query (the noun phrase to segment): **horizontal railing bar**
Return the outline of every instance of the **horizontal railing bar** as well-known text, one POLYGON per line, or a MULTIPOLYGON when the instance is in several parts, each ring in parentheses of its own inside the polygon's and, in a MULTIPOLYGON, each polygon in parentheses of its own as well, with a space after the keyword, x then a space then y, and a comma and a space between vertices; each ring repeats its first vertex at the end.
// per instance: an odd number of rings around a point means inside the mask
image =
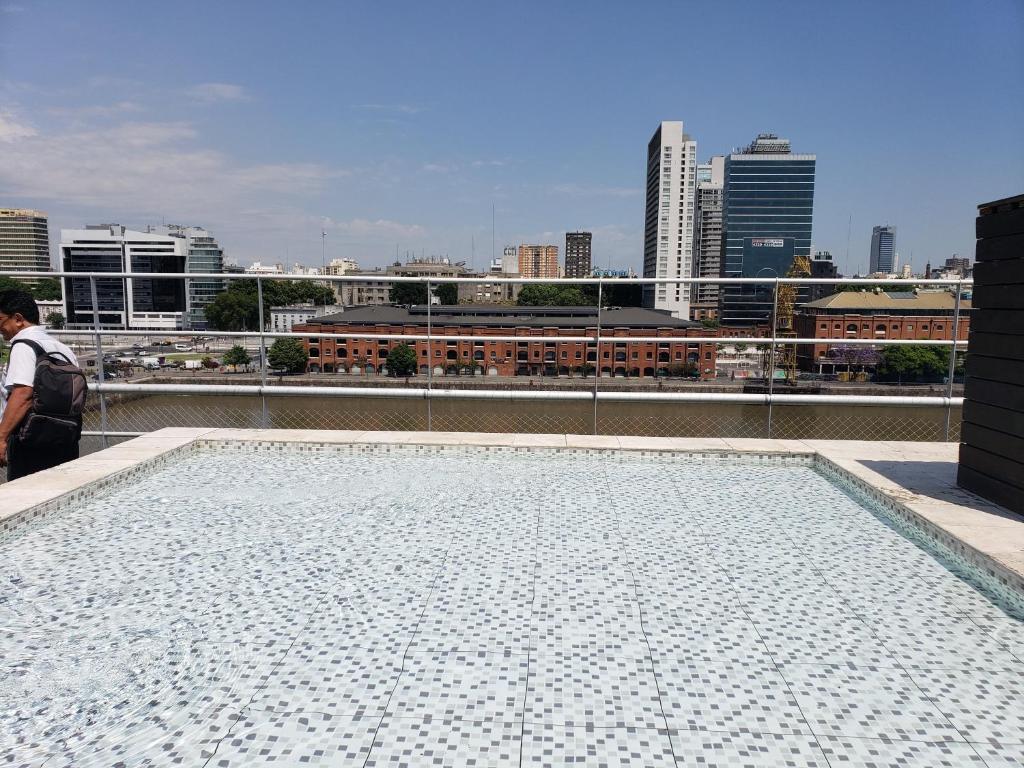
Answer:
POLYGON ((81 433, 82 436, 95 437, 103 437, 104 435, 107 437, 138 437, 149 433, 146 432, 111 431, 104 432, 102 431, 97 431, 83 430, 81 433))
MULTIPOLYGON (((596 343, 595 336, 520 336, 502 335, 390 334, 367 333, 275 332, 242 331, 234 332, 221 331, 131 330, 103 329, 98 332, 105 336, 164 336, 218 338, 245 338, 262 336, 266 338, 300 338, 370 340, 449 341, 540 342, 569 343, 596 343)), ((749 344, 850 345, 865 345, 869 346, 898 345, 954 346, 967 349, 968 340, 935 339, 847 338, 758 337, 678 336, 619 336, 602 333, 601 343, 625 342, 642 343, 674 343, 701 344, 713 343, 727 345, 742 343, 749 344)), ((97 331, 64 329, 48 333, 61 336, 94 336, 97 331)))
MULTIPOLYGON (((385 399, 451 399, 591 401, 595 396, 594 391, 502 390, 474 390, 401 388, 321 387, 237 385, 137 384, 89 383, 90 391, 115 394, 225 395, 311 397, 365 397, 385 399)), ((892 396, 769 394, 690 392, 628 392, 600 391, 596 393, 597 400, 652 402, 711 402, 748 404, 893 406, 946 407, 963 405, 963 397, 892 396)))
POLYGON ((921 285, 948 286, 973 284, 973 278, 832 278, 788 277, 744 277, 736 278, 716 277, 604 278, 600 277, 574 278, 493 277, 487 274, 470 277, 375 275, 307 275, 232 273, 197 273, 81 272, 58 271, 35 272, 0 270, 0 276, 29 277, 106 278, 224 280, 279 280, 333 282, 457 283, 530 284, 610 285, 627 284, 674 284, 745 285, 749 284, 844 285, 890 285, 906 287, 921 285))

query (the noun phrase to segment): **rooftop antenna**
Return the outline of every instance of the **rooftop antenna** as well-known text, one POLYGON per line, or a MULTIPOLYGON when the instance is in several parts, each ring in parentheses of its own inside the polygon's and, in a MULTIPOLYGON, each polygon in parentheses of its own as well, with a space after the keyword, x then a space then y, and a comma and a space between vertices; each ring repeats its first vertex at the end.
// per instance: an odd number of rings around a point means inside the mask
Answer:
POLYGON ((471 235, 471 271, 475 271, 475 235, 471 235))
POLYGON ((491 263, 493 263, 495 258, 495 206, 492 201, 492 242, 491 263))

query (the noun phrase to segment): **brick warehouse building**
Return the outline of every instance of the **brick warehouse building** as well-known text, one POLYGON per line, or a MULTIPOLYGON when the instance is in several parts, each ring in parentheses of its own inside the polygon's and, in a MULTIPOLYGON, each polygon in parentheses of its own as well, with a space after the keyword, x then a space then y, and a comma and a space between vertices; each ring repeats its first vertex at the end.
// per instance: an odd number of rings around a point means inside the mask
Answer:
MULTIPOLYGON (((426 374, 430 364, 436 373, 452 372, 468 361, 486 375, 565 375, 582 373, 585 366, 598 367, 603 375, 650 377, 676 372, 680 366, 695 367, 701 379, 714 379, 716 344, 687 342, 685 338, 710 335, 700 324, 675 318, 664 312, 638 308, 612 308, 601 311, 601 342, 599 352, 591 342, 560 342, 557 337, 594 335, 597 327, 596 307, 524 307, 495 305, 431 306, 431 333, 441 338, 430 341, 410 341, 419 359, 418 373, 426 374), (443 336, 497 335, 523 337, 523 341, 444 341, 443 336), (629 342, 629 337, 665 337, 660 342, 629 342)), ((297 333, 357 333, 427 335, 427 306, 410 306, 357 306, 293 327, 297 333)), ((367 373, 380 372, 396 339, 303 339, 309 357, 308 372, 349 372, 354 364, 367 373)))
MULTIPOLYGON (((947 291, 893 292, 871 291, 850 291, 837 293, 797 307, 794 314, 794 329, 799 337, 829 339, 830 343, 797 346, 797 363, 800 370, 824 373, 834 372, 836 361, 828 356, 829 348, 841 346, 844 339, 914 339, 923 340, 952 339, 955 295, 947 291)), ((971 300, 961 297, 957 340, 967 340, 970 323, 971 300)))

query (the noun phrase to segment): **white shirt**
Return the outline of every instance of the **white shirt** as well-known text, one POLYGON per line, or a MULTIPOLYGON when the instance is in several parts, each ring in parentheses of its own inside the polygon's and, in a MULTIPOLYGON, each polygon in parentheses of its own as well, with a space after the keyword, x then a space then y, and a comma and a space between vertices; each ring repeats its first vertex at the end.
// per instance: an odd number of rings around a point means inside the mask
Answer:
POLYGON ((79 364, 74 354, 67 346, 48 335, 42 326, 32 325, 21 330, 12 338, 8 364, 0 374, 0 418, 2 418, 4 407, 13 387, 21 385, 31 387, 34 383, 37 356, 33 348, 25 344, 13 344, 19 340, 30 340, 36 342, 47 352, 56 352, 62 354, 75 365, 79 364))

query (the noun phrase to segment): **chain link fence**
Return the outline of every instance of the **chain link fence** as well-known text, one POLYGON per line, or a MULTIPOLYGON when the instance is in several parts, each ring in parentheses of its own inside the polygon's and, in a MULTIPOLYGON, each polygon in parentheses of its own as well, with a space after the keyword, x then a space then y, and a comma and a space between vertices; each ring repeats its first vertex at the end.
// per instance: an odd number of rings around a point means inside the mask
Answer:
MULTIPOLYGON (((636 402, 599 401, 595 414, 594 401, 547 401, 525 400, 386 398, 365 397, 196 395, 107 395, 106 429, 110 432, 147 432, 166 427, 212 427, 291 429, 334 429, 368 431, 428 431, 628 435, 666 437, 731 437, 801 439, 837 439, 919 441, 960 441, 960 407, 950 409, 948 437, 946 433, 947 409, 937 406, 772 405, 755 404, 636 402)), ((102 430, 99 396, 92 392, 84 424, 85 431, 102 430)))

